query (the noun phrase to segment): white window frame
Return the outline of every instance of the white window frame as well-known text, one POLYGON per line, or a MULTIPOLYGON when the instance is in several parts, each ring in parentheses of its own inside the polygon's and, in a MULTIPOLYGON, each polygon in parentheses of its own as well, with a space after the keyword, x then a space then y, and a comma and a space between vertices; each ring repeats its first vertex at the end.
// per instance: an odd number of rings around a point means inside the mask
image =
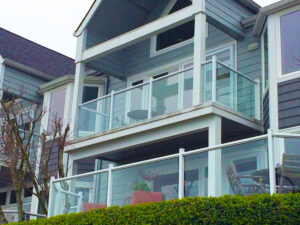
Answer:
MULTIPOLYGON (((194 42, 194 38, 189 39, 173 45, 162 49, 161 50, 157 50, 157 35, 155 35, 151 37, 150 42, 150 58, 153 57, 157 56, 184 46, 191 44, 194 42)), ((172 9, 178 0, 171 0, 160 16, 160 18, 165 16, 169 14, 169 13, 172 9)), ((206 23, 206 35, 206 39, 208 36, 208 23, 206 23)))
POLYGON ((298 4, 298 6, 287 9, 275 14, 276 29, 275 33, 276 37, 276 44, 278 47, 276 56, 271 56, 274 57, 278 57, 278 63, 277 67, 278 73, 278 82, 282 82, 293 79, 298 78, 300 78, 300 69, 297 71, 286 74, 283 74, 282 57, 281 34, 281 17, 287 14, 300 10, 300 6, 298 4))
MULTIPOLYGON (((265 95, 269 89, 269 83, 267 86, 266 88, 265 81, 266 81, 265 76, 265 68, 266 70, 265 65, 265 43, 264 41, 265 37, 264 37, 266 32, 268 31, 267 29, 267 25, 265 25, 265 28, 264 26, 263 31, 261 37, 261 53, 262 69, 262 89, 263 99, 265 95)), ((268 67, 268 71, 269 73, 269 69, 268 67)), ((269 66, 269 63, 268 64, 269 66)))

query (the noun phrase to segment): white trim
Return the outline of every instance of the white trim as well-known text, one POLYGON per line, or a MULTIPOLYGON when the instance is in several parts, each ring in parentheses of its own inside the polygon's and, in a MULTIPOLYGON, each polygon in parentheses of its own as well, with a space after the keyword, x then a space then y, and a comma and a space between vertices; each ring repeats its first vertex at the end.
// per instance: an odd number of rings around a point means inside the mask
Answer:
POLYGON ((275 34, 277 37, 276 42, 277 40, 277 51, 278 63, 277 67, 279 72, 277 77, 281 82, 300 77, 300 69, 297 71, 291 73, 285 74, 283 74, 282 57, 282 50, 281 31, 281 17, 290 13, 300 10, 300 5, 293 7, 280 12, 275 14, 274 15, 276 26, 276 34, 275 34))
MULTIPOLYGON (((261 66, 262 72, 262 93, 264 97, 265 95, 269 89, 269 83, 267 87, 266 87, 265 81, 266 83, 265 72, 265 68, 266 70, 265 65, 265 33, 267 30, 267 25, 265 25, 265 26, 262 33, 261 38, 261 56, 262 68, 261 66)), ((269 73, 269 71, 267 72, 269 73)), ((267 75, 269 76, 269 74, 267 75)))
POLYGON ((276 17, 275 15, 271 15, 268 19, 268 42, 269 46, 268 50, 269 60, 268 68, 269 72, 269 91, 269 104, 269 111, 270 127, 273 131, 277 132, 279 128, 278 97, 278 90, 277 79, 278 75, 280 72, 278 68, 278 63, 279 65, 278 58, 279 60, 278 53, 278 44, 277 40, 278 36, 278 32, 276 24, 276 17))
MULTIPOLYGON (((164 17, 142 26, 132 31, 131 31, 100 44, 97 45, 89 49, 83 51, 82 58, 82 62, 87 62, 122 49, 146 39, 156 34, 172 28, 185 23, 192 20, 195 14, 201 12, 201 9, 198 9, 198 7, 190 6, 164 17)), ((77 58, 76 60, 77 64, 79 62, 77 58)))
MULTIPOLYGON (((5 71, 5 67, 4 60, 1 56, 0 54, 0 100, 2 100, 3 94, 3 86, 5 71)), ((1 105, 0 108, 1 110, 1 105)))
POLYGON ((82 21, 80 25, 79 25, 77 29, 74 33, 73 35, 76 37, 79 37, 85 29, 89 23, 95 13, 101 4, 102 2, 102 0, 95 0, 90 9, 83 20, 82 21))

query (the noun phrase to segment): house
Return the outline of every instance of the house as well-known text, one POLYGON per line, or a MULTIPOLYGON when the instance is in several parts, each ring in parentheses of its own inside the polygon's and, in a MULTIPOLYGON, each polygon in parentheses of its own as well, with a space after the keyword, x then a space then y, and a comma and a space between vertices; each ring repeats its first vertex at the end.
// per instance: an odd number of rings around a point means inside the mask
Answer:
MULTIPOLYGON (((50 97, 64 96, 61 114, 65 122, 71 124, 72 132, 71 144, 66 147, 69 177, 52 181, 49 205, 49 216, 117 205, 135 204, 198 196, 245 195, 294 192, 300 187, 299 175, 300 119, 299 101, 300 97, 300 57, 299 30, 300 0, 285 0, 263 8, 250 0, 113 0, 95 0, 93 4, 74 34, 77 38, 76 70, 75 77, 60 78, 42 86, 45 96, 44 107, 51 107, 50 97), (72 102, 65 100, 72 96, 72 102)), ((46 130, 48 125, 44 123, 42 127, 46 130)))
MULTIPOLYGON (((75 70, 74 64, 74 60, 59 53, 37 44, 2 28, 0 28, 0 97, 7 99, 11 98, 15 95, 22 95, 23 100, 35 105, 39 105, 43 104, 43 97, 40 92, 40 86, 67 74, 74 74, 75 70)), ((16 210, 16 195, 12 183, 12 179, 9 170, 3 162, 0 165, 0 203, 4 210, 16 210)), ((31 208, 32 190, 24 189, 24 209, 27 213, 36 210, 31 208)), ((16 214, 10 213, 7 216, 9 221, 16 221, 16 214)), ((37 151, 36 146, 32 145, 32 150, 37 151)))

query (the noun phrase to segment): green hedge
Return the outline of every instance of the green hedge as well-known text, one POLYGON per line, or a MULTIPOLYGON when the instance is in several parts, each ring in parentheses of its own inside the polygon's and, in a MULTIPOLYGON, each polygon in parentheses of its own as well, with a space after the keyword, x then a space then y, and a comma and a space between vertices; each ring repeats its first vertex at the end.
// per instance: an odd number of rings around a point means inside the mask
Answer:
POLYGON ((186 198, 182 200, 176 200, 157 203, 150 203, 136 206, 114 207, 106 209, 93 210, 86 213, 80 213, 53 217, 49 219, 43 219, 21 223, 17 224, 44 225, 44 224, 51 225, 89 225, 93 224, 110 225, 115 224, 146 225, 159 224, 172 225, 178 224, 182 225, 187 224, 256 224, 300 224, 300 194, 289 194, 285 195, 259 195, 246 197, 236 196, 226 196, 218 198, 186 198))

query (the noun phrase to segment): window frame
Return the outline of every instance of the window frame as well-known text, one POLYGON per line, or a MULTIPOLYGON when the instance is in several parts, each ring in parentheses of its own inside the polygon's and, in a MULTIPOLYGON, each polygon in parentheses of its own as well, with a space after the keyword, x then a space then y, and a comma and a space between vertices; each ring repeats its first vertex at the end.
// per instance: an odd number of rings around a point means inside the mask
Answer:
MULTIPOLYGON (((170 46, 159 50, 157 50, 157 36, 158 34, 155 35, 150 38, 150 58, 163 54, 168 52, 182 47, 190 44, 194 43, 194 38, 189 39, 176 44, 170 46)), ((160 16, 160 18, 168 15, 178 0, 171 0, 168 4, 166 8, 165 8, 160 16)), ((206 23, 206 39, 208 36, 208 23, 206 23)))
MULTIPOLYGON (((265 71, 266 68, 265 67, 266 63, 265 65, 265 33, 268 32, 268 27, 266 23, 265 25, 262 32, 261 37, 261 53, 262 69, 262 89, 263 99, 265 95, 268 92, 269 88, 269 83, 267 86, 265 85, 266 81, 265 76, 266 76, 265 71)), ((268 74, 269 72, 269 67, 268 69, 268 74)), ((268 64, 269 66, 269 61, 268 64)), ((269 82, 269 79, 268 80, 269 82)))
POLYGON ((278 61, 277 70, 279 71, 278 74, 278 78, 279 82, 287 81, 288 80, 298 78, 300 77, 300 69, 297 71, 285 74, 283 74, 282 57, 282 50, 281 27, 281 17, 290 13, 300 10, 300 6, 298 5, 299 6, 292 7, 275 14, 276 29, 275 33, 276 31, 275 37, 276 35, 276 45, 278 46, 277 51, 277 63, 278 61))

